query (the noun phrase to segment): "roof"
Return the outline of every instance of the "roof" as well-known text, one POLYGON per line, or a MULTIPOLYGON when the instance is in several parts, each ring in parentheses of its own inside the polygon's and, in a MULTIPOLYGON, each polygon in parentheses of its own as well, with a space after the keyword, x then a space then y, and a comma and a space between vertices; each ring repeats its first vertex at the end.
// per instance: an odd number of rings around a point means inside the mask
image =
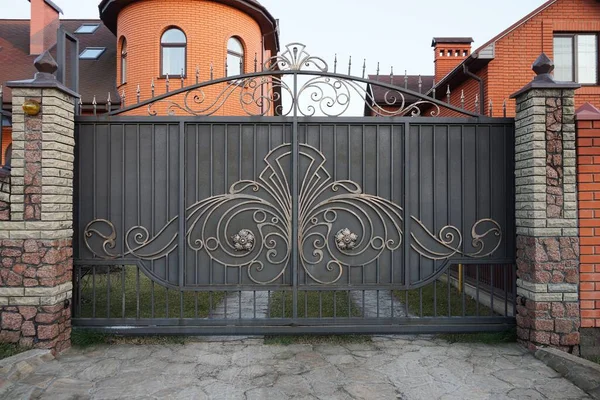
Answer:
MULTIPOLYGON (((266 47, 274 52, 279 51, 279 43, 278 22, 261 3, 255 0, 210 0, 236 8, 246 13, 257 21, 263 33, 266 47)), ((121 9, 134 2, 143 0, 102 0, 99 5, 100 17, 112 33, 117 35, 117 17, 121 9)))
MULTIPOLYGON (((75 35, 79 41, 80 51, 87 47, 103 47, 107 49, 98 60, 80 60, 80 93, 83 104, 91 104, 94 95, 98 96, 97 103, 104 104, 110 90, 113 103, 119 103, 116 87, 116 41, 114 36, 100 20, 59 20, 67 32, 73 33, 83 23, 97 23, 101 26, 92 34, 75 35)), ((4 101, 11 102, 11 90, 6 87, 6 81, 32 79, 36 71, 33 63, 36 56, 29 54, 30 20, 0 20, 0 65, 10 66, 10 68, 0 68, 0 84, 4 86, 4 101)), ((56 59, 56 51, 54 47, 52 54, 56 59)), ((67 50, 67 57, 71 56, 67 50)))
MULTIPOLYGON (((389 91, 389 89, 370 83, 367 85, 367 92, 372 94, 374 102, 382 106, 387 104, 391 96, 395 98, 395 102, 388 105, 400 104, 403 99, 397 95, 395 96, 391 92, 386 101, 386 95, 389 91)), ((419 93, 419 77, 421 80, 421 91, 424 95, 433 86, 434 80, 434 76, 406 75, 407 78, 406 83, 406 89, 419 93)), ((369 75, 369 80, 380 82, 384 84, 391 84, 402 87, 405 87, 405 76, 396 76, 392 79, 389 75, 385 76, 369 75)), ((417 97, 410 95, 404 95, 404 100, 407 106, 419 100, 417 97)), ((366 106, 365 112, 368 113, 368 107, 366 106)))
MULTIPOLYGON (((434 76, 406 75, 407 79, 406 84, 407 89, 415 92, 419 92, 419 78, 421 78, 421 90, 424 95, 433 86, 434 76)), ((369 80, 376 81, 387 84, 391 84, 402 87, 405 87, 405 76, 395 76, 392 83, 391 76, 383 76, 369 75, 369 80)), ((374 100, 378 103, 385 103, 385 99, 386 93, 390 90, 380 86, 369 84, 372 88, 374 100)), ((405 101, 410 102, 416 101, 417 97, 406 95, 405 97, 405 101)), ((397 102, 401 102, 400 98, 397 102)))
POLYGON ((434 37, 432 41, 432 45, 430 46, 434 47, 439 43, 445 43, 452 44, 450 43, 463 44, 470 44, 474 42, 473 38, 471 37, 434 37))
POLYGON ((452 70, 441 80, 437 83, 436 87, 446 87, 453 79, 455 75, 461 75, 456 79, 463 80, 467 78, 463 71, 463 65, 469 66, 470 71, 474 72, 486 65, 494 58, 495 43, 528 21, 532 18, 558 1, 559 0, 549 0, 503 31, 498 34, 474 51, 464 60, 452 70))

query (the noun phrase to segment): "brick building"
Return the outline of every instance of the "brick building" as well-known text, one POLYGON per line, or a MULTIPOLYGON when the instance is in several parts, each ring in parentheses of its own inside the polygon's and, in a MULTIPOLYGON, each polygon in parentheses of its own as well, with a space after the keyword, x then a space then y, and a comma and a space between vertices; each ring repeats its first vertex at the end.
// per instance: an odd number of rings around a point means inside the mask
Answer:
MULTIPOLYGON (((464 94, 466 110, 491 114, 495 116, 503 116, 503 105, 506 100, 507 116, 515 116, 515 102, 509 100, 510 95, 526 85, 534 76, 530 66, 541 53, 548 55, 556 63, 555 78, 559 81, 575 81, 583 86, 576 91, 575 104, 577 108, 588 101, 597 107, 600 103, 600 81, 598 67, 598 33, 600 29, 600 2, 596 0, 550 0, 475 50, 471 49, 472 38, 438 37, 433 39, 435 71, 433 76, 421 75, 422 82, 434 80, 435 87, 422 85, 423 92, 447 102, 448 87, 451 93, 450 101, 453 106, 461 107, 461 95, 464 94), (476 110, 476 95, 479 106, 476 110)), ((409 77, 409 89, 417 91, 416 77, 409 77)), ((375 101, 384 104, 383 94, 375 93, 375 101)), ((403 85, 402 77, 398 77, 396 84, 403 85)), ((442 111, 441 115, 450 115, 449 111, 442 111)))
MULTIPOLYGON (((6 86, 6 82, 30 78, 35 72, 33 59, 48 49, 57 60, 58 27, 63 29, 79 40, 79 55, 71 55, 67 46, 66 60, 74 56, 79 57, 79 90, 83 114, 92 112, 94 101, 98 110, 105 110, 110 97, 110 108, 117 108, 129 102, 151 98, 153 89, 157 95, 166 92, 169 79, 171 89, 194 84, 197 79, 203 81, 218 77, 238 75, 242 71, 249 72, 279 50, 277 20, 256 0, 154 0, 148 1, 124 0, 102 0, 99 5, 100 20, 72 20, 58 19, 62 12, 58 5, 49 0, 31 0, 31 20, 0 20, 0 64, 10 68, 0 68, 0 83, 4 88, 2 95, 2 148, 0 154, 0 165, 4 165, 8 147, 11 142, 11 130, 10 126, 11 92, 6 86)), ((222 115, 239 115, 242 111, 240 105, 231 103, 221 109, 222 115)), ((67 86, 73 88, 73 82, 66 81, 67 86)), ((217 91, 218 86, 207 90, 217 91)))

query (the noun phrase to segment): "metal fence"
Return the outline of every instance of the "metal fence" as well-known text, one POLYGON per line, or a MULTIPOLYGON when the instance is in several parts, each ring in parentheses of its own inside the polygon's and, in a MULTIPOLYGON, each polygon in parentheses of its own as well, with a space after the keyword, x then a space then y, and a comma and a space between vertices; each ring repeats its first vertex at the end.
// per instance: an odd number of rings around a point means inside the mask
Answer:
POLYGON ((291 44, 284 53, 268 61, 261 72, 195 84, 101 116, 76 117, 77 160, 74 324, 133 333, 232 333, 421 332, 501 330, 514 325, 514 287, 508 282, 501 287, 481 281, 490 265, 505 278, 514 276, 514 120, 503 118, 488 118, 393 84, 330 72, 324 60, 309 55, 300 44, 291 44), (352 94, 358 97, 377 117, 344 118, 352 94), (232 101, 245 116, 239 117, 218 116, 232 101), (432 118, 443 108, 465 116, 461 118, 432 118), (384 89, 384 105, 374 101, 372 86, 384 89), (146 109, 146 116, 127 116, 146 109))
POLYGON ((189 332, 358 331, 424 331, 454 329, 501 329, 512 323, 514 291, 510 285, 503 286, 502 308, 481 302, 484 297, 496 298, 482 280, 492 263, 504 278, 514 274, 514 227, 512 215, 512 121, 405 118, 387 122, 379 118, 342 119, 310 118, 298 120, 298 161, 292 162, 293 125, 287 118, 269 117, 254 122, 244 118, 159 118, 113 117, 109 123, 82 116, 77 125, 78 158, 75 325, 137 326, 144 331, 162 330, 157 325, 174 326, 189 332), (461 263, 483 272, 471 278, 475 293, 457 292, 451 265, 461 263), (296 171, 299 194, 293 198, 290 186, 296 171), (294 202, 299 214, 293 215, 294 202))

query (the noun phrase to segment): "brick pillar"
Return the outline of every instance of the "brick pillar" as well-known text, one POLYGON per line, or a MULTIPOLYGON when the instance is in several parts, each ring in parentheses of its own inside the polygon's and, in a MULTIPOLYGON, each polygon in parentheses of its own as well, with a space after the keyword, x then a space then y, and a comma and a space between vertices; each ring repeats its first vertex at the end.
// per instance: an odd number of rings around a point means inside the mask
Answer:
POLYGON ((579 302, 578 288, 579 278, 579 248, 576 189, 576 168, 574 110, 574 90, 580 86, 573 83, 555 82, 550 74, 554 68, 553 62, 543 53, 532 66, 537 75, 533 81, 511 97, 516 99, 515 165, 516 183, 517 279, 517 325, 519 341, 532 350, 541 345, 552 346, 568 352, 577 352, 580 337, 579 302))
POLYGON ((581 261, 580 273, 581 339, 580 350, 583 357, 600 357, 600 111, 590 104, 586 103, 576 111, 577 135, 578 195, 579 219, 579 230, 581 261))
POLYGON ((0 223, 0 238, 2 263, 0 267, 0 341, 41 348, 49 348, 59 352, 70 346, 70 329, 72 286, 72 260, 73 212, 72 198, 74 147, 74 100, 77 95, 59 83, 52 74, 58 67, 48 52, 35 59, 35 64, 38 72, 33 80, 10 82, 8 86, 12 88, 13 143, 10 194, 10 212, 8 220, 0 223), (40 104, 39 114, 31 115, 25 112, 26 105, 40 104))

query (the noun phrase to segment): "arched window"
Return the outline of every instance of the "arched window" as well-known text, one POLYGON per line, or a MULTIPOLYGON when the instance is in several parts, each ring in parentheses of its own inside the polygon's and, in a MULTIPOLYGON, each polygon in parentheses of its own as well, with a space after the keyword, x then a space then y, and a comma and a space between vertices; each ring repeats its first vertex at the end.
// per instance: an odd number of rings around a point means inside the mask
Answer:
POLYGON ((244 51, 243 46, 240 40, 234 37, 229 39, 227 47, 227 76, 234 76, 243 74, 244 70, 244 51))
POLYGON ((163 77, 167 75, 171 77, 181 77, 186 75, 186 45, 187 41, 184 32, 177 28, 170 28, 161 36, 161 74, 163 77))
POLYGON ((121 47, 121 84, 125 84, 127 81, 127 42, 125 38, 122 38, 121 47))

